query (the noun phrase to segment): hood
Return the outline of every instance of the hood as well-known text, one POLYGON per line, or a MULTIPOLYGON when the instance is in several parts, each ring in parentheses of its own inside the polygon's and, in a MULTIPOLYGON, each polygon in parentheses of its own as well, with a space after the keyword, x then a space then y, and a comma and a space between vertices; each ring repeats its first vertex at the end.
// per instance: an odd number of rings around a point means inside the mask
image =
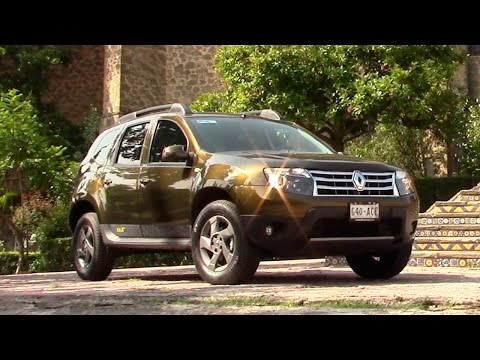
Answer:
POLYGON ((357 170, 369 172, 386 172, 400 170, 400 168, 384 163, 368 160, 340 154, 299 153, 291 152, 226 152, 222 153, 213 154, 213 158, 219 158, 227 157, 233 160, 232 157, 236 157, 239 163, 243 158, 247 163, 252 161, 261 163, 266 167, 303 168, 311 170, 340 171, 352 171, 357 170))

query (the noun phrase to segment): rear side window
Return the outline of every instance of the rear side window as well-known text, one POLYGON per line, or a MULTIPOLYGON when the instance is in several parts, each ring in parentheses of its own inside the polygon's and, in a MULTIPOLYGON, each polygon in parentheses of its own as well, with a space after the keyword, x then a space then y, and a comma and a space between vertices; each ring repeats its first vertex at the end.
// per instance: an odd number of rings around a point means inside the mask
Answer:
POLYGON ((99 166, 104 166, 106 163, 109 154, 121 129, 116 127, 115 129, 109 130, 99 136, 95 142, 92 145, 87 155, 84 160, 84 162, 87 161, 95 162, 99 166))
POLYGON ((127 129, 122 139, 119 150, 118 155, 117 163, 124 165, 139 165, 141 153, 145 137, 148 128, 147 125, 149 123, 143 123, 141 124, 135 125, 128 128, 127 129))

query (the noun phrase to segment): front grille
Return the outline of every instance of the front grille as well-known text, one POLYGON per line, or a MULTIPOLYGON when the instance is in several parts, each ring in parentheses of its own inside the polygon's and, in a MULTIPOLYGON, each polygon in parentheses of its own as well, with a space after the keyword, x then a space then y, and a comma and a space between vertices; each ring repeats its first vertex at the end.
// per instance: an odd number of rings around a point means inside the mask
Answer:
POLYGON ((378 173, 368 172, 361 172, 365 179, 363 191, 358 191, 354 184, 353 178, 354 172, 338 172, 314 170, 309 170, 309 171, 315 182, 314 196, 321 196, 342 195, 353 196, 394 196, 398 195, 395 184, 395 173, 393 172, 378 173))

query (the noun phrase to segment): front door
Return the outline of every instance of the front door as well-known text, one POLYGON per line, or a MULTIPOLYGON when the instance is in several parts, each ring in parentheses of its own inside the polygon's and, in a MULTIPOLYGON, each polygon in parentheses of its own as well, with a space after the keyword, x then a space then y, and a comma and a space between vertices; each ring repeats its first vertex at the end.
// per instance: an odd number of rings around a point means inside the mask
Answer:
POLYGON ((139 205, 142 210, 142 223, 141 227, 143 236, 150 238, 190 238, 189 216, 191 211, 190 200, 192 167, 185 161, 171 162, 161 162, 161 155, 164 148, 171 145, 183 145, 187 152, 189 144, 186 137, 179 125, 171 120, 158 120, 147 162, 142 168, 139 177, 139 205))

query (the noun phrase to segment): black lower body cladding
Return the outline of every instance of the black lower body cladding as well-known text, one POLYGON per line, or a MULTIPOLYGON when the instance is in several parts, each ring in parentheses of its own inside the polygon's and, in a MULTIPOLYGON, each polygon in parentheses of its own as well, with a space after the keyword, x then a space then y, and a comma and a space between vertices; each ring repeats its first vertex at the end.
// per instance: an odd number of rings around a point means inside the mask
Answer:
POLYGON ((382 204, 381 200, 375 199, 374 201, 379 203, 380 210, 379 219, 374 221, 350 221, 348 200, 336 206, 315 206, 306 211, 303 217, 282 215, 271 216, 267 214, 249 215, 242 215, 244 228, 251 242, 272 255, 281 256, 295 256, 300 253, 320 255, 349 255, 387 252, 411 242, 417 225, 418 211, 418 203, 415 196, 407 196, 398 200, 399 204, 395 206, 390 199, 389 204, 382 204))

